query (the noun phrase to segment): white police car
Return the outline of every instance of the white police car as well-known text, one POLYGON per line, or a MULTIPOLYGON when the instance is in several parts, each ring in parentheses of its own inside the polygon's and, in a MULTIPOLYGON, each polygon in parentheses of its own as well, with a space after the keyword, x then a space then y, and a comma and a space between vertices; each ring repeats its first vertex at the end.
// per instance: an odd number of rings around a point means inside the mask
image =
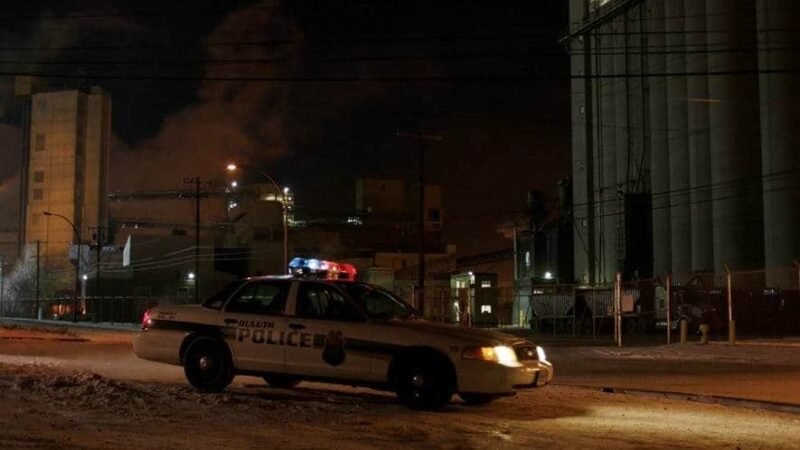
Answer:
POLYGON ((183 366, 188 381, 199 391, 222 391, 237 374, 261 376, 274 387, 292 387, 304 379, 392 390, 410 407, 422 409, 440 409, 457 393, 467 404, 483 404, 502 396, 513 395, 515 389, 542 386, 553 380, 553 367, 546 359, 544 351, 530 342, 504 334, 430 322, 419 318, 413 309, 389 291, 366 283, 336 280, 317 280, 284 276, 253 277, 231 283, 201 305, 155 307, 145 313, 141 331, 134 341, 134 351, 140 358, 183 366))

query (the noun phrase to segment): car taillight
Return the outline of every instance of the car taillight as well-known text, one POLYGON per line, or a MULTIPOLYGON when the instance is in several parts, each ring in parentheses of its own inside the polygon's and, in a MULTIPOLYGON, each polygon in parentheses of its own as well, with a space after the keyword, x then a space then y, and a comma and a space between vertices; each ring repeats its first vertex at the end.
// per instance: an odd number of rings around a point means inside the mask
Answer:
POLYGON ((149 309, 144 312, 142 320, 141 325, 142 330, 146 330, 150 328, 152 324, 152 317, 151 310, 149 309))

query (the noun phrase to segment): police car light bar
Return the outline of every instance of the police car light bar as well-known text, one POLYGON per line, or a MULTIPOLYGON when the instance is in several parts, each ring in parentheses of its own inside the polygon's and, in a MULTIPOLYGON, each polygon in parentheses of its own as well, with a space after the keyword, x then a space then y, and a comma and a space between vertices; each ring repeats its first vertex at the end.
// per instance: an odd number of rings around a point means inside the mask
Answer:
POLYGON ((336 262, 311 258, 310 259, 295 257, 289 264, 289 271, 292 275, 334 280, 347 280, 354 281, 358 272, 353 265, 348 263, 338 263, 336 262))

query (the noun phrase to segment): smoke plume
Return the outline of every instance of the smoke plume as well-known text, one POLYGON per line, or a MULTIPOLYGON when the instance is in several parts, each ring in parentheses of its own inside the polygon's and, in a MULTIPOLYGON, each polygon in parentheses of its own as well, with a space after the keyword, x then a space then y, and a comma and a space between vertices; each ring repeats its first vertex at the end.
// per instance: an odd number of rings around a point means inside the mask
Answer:
MULTIPOLYGON (((221 178, 228 160, 244 161, 272 159, 288 151, 281 111, 288 102, 288 90, 266 82, 245 81, 202 81, 198 87, 197 102, 165 118, 158 134, 129 148, 119 142, 113 155, 111 189, 129 190, 167 188, 172 187, 184 177, 221 178)), ((237 46, 216 45, 221 42, 242 41, 264 39, 271 27, 290 28, 290 24, 272 9, 255 6, 237 11, 229 15, 208 38, 207 52, 209 61, 204 70, 206 77, 224 77, 247 78, 275 76, 280 73, 265 64, 248 63, 220 64, 214 60, 234 61, 273 58, 292 50, 286 46, 276 47, 260 45, 237 46)))

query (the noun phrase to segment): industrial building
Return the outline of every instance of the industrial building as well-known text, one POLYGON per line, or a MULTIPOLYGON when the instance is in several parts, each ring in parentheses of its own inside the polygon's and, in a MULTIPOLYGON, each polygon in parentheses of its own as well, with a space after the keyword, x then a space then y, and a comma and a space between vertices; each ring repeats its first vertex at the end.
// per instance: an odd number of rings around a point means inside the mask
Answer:
POLYGON ((800 15, 800 3, 795 0, 570 0, 570 31, 564 40, 571 57, 572 130, 576 279, 583 284, 611 283, 617 271, 630 278, 672 273, 679 284, 699 272, 723 274, 726 265, 733 270, 759 270, 759 277, 767 286, 797 288, 797 274, 790 269, 800 254, 800 150, 800 133, 797 95, 800 91, 800 79, 796 72, 800 63, 795 27, 800 15))
POLYGON ((78 240, 71 225, 60 217, 46 216, 45 212, 61 215, 75 225, 82 241, 91 237, 94 229, 107 226, 107 189, 109 154, 111 135, 111 97, 99 88, 94 87, 87 89, 81 89, 34 93, 25 97, 24 156, 22 203, 24 207, 21 226, 22 242, 29 244, 37 242, 44 267, 63 267, 68 265, 69 246, 78 240))

